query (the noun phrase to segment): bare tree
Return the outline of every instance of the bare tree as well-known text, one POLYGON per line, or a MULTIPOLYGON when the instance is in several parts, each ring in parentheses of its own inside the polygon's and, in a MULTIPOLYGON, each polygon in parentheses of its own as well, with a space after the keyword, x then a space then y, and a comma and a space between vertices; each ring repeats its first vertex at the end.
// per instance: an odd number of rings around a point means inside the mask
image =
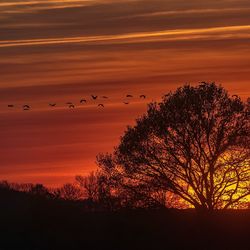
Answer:
POLYGON ((87 176, 76 176, 76 181, 77 185, 81 188, 84 194, 84 196, 95 208, 96 209, 103 209, 114 210, 121 207, 119 202, 120 198, 120 197, 117 196, 116 188, 115 190, 112 186, 111 180, 107 174, 102 171, 94 171, 96 172, 92 172, 87 176))
POLYGON ((54 196, 61 199, 68 200, 78 200, 83 199, 83 195, 82 190, 75 185, 70 183, 66 183, 60 188, 55 189, 53 192, 54 196))
POLYGON ((120 144, 115 150, 113 154, 100 154, 97 158, 100 168, 108 175, 113 186, 117 185, 122 190, 132 190, 138 194, 145 193, 153 199, 154 193, 160 191, 173 193, 197 209, 203 211, 211 211, 215 209, 221 209, 232 208, 240 202, 245 202, 250 196, 250 111, 249 100, 245 103, 237 96, 230 97, 226 90, 213 83, 203 83, 196 87, 186 85, 176 90, 176 92, 167 94, 161 103, 153 103, 149 104, 147 113, 138 119, 134 127, 129 127, 122 138, 120 144))
POLYGON ((98 173, 96 172, 92 172, 87 176, 81 176, 79 175, 75 177, 77 184, 83 191, 85 197, 90 200, 93 201, 97 201, 98 199, 98 173))

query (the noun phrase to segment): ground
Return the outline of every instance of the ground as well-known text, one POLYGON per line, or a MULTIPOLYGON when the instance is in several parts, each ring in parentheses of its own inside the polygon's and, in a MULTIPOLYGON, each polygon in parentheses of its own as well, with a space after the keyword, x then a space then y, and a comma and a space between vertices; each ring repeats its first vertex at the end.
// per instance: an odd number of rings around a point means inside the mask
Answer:
POLYGON ((135 249, 168 249, 173 250, 178 249, 217 250, 250 250, 250 244, 249 233, 250 231, 250 211, 248 210, 217 212, 213 215, 206 216, 196 214, 195 210, 153 210, 149 211, 141 210, 125 210, 113 212, 102 211, 96 212, 88 212, 80 203, 68 202, 64 202, 29 196, 25 194, 9 191, 2 191, 0 194, 0 232, 0 249, 5 250, 9 249, 42 250, 67 249, 71 250, 76 249, 107 249, 114 250, 124 249, 128 250, 135 249))

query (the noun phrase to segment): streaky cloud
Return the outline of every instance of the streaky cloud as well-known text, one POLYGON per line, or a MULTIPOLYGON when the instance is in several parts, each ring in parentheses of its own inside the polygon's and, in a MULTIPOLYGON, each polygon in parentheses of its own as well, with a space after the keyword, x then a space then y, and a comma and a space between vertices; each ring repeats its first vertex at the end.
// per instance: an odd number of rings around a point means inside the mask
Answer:
POLYGON ((9 47, 24 46, 47 45, 59 44, 72 43, 84 43, 107 42, 136 42, 137 40, 144 39, 145 42, 147 39, 154 38, 162 37, 165 41, 170 40, 195 39, 201 39, 205 34, 204 38, 209 39, 216 35, 216 39, 220 38, 224 39, 230 37, 235 37, 233 36, 244 38, 244 37, 248 38, 250 35, 250 25, 241 25, 239 26, 232 26, 216 27, 206 28, 190 29, 168 30, 149 32, 143 32, 124 34, 115 35, 97 36, 81 36, 77 37, 57 38, 32 39, 22 40, 6 40, 0 41, 0 47, 9 47), (238 33, 234 34, 233 32, 244 32, 240 34, 238 33))

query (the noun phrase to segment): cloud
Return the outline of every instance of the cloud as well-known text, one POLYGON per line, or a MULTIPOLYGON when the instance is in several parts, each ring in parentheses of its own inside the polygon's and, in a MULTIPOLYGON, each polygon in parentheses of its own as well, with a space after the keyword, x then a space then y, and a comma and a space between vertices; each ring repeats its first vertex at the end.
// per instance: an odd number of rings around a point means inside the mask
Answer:
POLYGON ((240 38, 250 38, 250 25, 243 25, 241 26, 231 26, 217 27, 207 28, 191 29, 169 30, 163 30, 151 32, 130 33, 126 34, 115 35, 87 36, 77 37, 55 38, 37 39, 15 40, 6 40, 0 41, 0 48, 8 47, 23 46, 50 45, 62 44, 73 43, 108 43, 131 43, 142 42, 157 41, 161 40, 166 41, 190 40, 199 39, 197 40, 206 39, 224 39, 237 37, 240 38))
MULTIPOLYGON (((143 1, 80 1, 83 5, 82 7, 70 7, 62 9, 55 9, 51 8, 52 1, 37 1, 42 3, 49 8, 42 10, 37 10, 31 13, 27 10, 22 13, 10 13, 2 16, 7 16, 1 22, 1 40, 16 39, 23 39, 61 37, 69 36, 73 37, 86 36, 121 34, 155 31, 170 29, 183 29, 216 27, 242 25, 246 25, 249 21, 250 17, 249 13, 250 5, 248 1, 240 1, 237 3, 234 1, 205 1, 201 4, 197 4, 197 1, 148 1, 143 1), (41 26, 37 30, 37 25, 41 26)), ((78 3, 79 1, 62 1, 66 4, 78 3)), ((19 12, 18 8, 14 10, 19 12)))

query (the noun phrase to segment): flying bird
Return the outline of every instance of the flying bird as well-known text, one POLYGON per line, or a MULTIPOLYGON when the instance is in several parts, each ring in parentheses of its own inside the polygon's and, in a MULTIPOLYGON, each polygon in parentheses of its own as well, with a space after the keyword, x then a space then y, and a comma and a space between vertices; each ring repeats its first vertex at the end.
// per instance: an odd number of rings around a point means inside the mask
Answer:
POLYGON ((141 98, 145 99, 146 97, 146 95, 140 95, 140 99, 141 98))
POLYGON ((91 95, 91 97, 95 100, 96 100, 98 96, 91 95))
POLYGON ((104 104, 98 104, 98 107, 103 107, 104 109, 104 104))
POLYGON ((50 103, 49 106, 54 107, 56 106, 56 103, 50 103))
POLYGON ((237 95, 232 95, 232 97, 236 98, 240 97, 237 95))
POLYGON ((73 103, 72 102, 68 102, 65 104, 69 105, 73 105, 73 103))
POLYGON ((124 102, 125 105, 128 105, 130 103, 128 102, 124 102))
POLYGON ((8 105, 9 108, 13 108, 15 106, 11 104, 8 105))
POLYGON ((106 96, 102 96, 102 98, 107 99, 109 98, 106 96))
POLYGON ((132 98, 133 96, 129 94, 125 97, 132 98))
POLYGON ((23 105, 23 110, 26 111, 30 110, 30 106, 28 105, 23 105))
POLYGON ((82 99, 81 98, 80 103, 86 103, 88 101, 86 99, 82 99))

